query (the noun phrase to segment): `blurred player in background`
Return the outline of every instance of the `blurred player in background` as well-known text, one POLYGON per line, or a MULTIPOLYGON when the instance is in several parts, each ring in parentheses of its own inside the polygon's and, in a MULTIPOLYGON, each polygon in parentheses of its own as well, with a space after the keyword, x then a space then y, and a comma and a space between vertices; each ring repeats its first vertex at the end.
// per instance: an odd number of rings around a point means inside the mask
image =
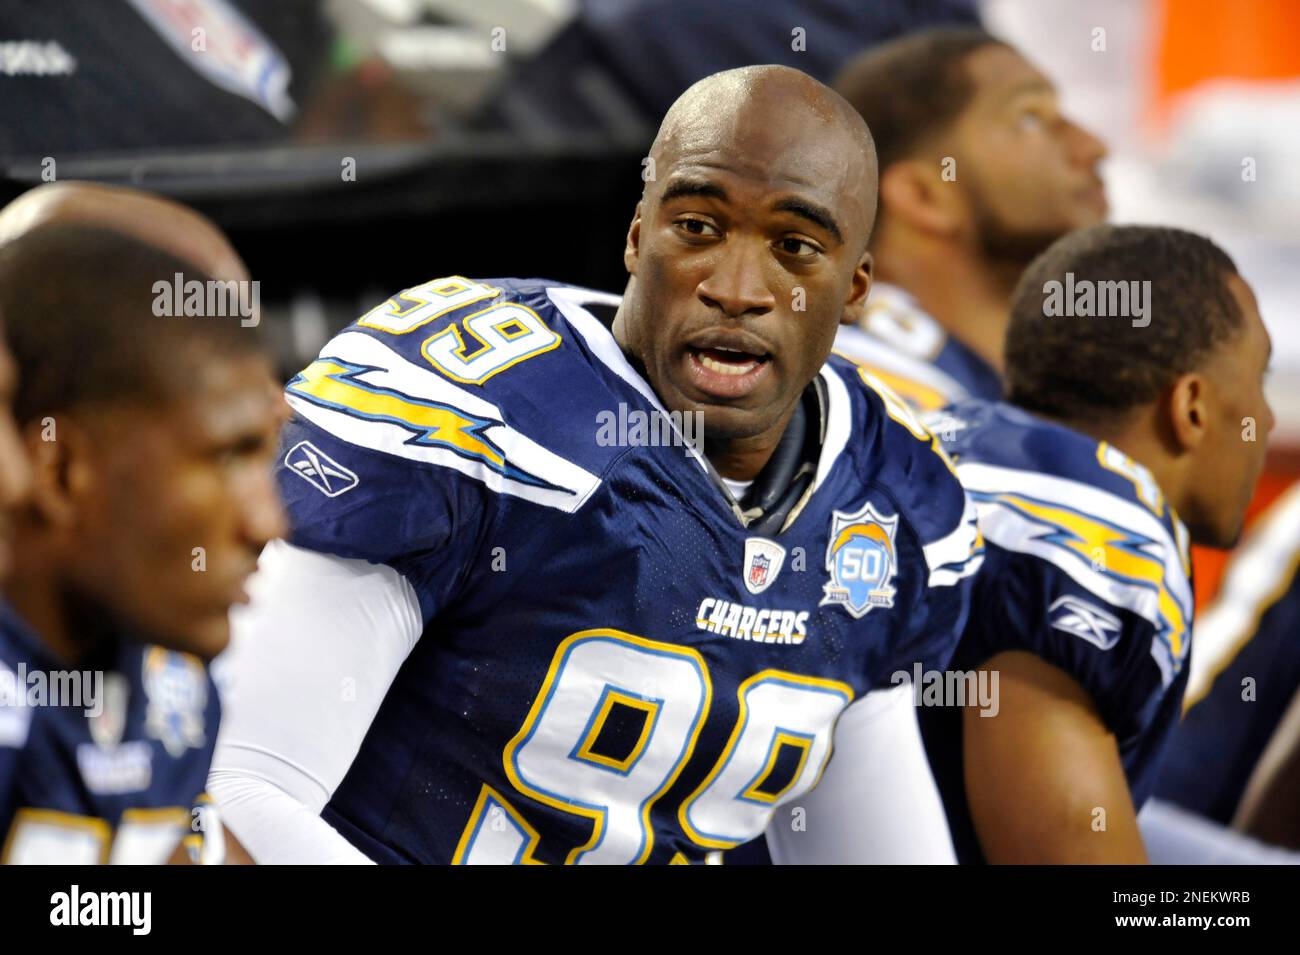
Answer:
MULTIPOLYGON (((11 510, 24 500, 30 487, 31 476, 30 469, 12 413, 12 408, 18 382, 17 369, 4 338, 3 316, 0 314, 0 584, 8 576, 14 565, 15 556, 11 510)), ((0 739, 6 730, 0 728, 0 739)))
POLYGON ((1246 538, 1228 563, 1219 593, 1199 617, 1184 719, 1176 731, 1156 789, 1158 798, 1143 816, 1144 834, 1153 845, 1153 857, 1172 862, 1257 862, 1263 847, 1233 837, 1235 831, 1281 848, 1300 849, 1300 800, 1297 796, 1296 744, 1300 709, 1300 533, 1300 485, 1293 485, 1253 522, 1246 538))
POLYGON ((869 134, 859 115, 827 87, 787 67, 759 67, 718 74, 689 89, 667 115, 650 154, 655 166, 628 232, 624 261, 637 281, 619 298, 542 281, 441 279, 406 290, 339 335, 286 388, 295 412, 280 473, 294 535, 267 548, 233 647, 235 683, 210 783, 236 833, 259 861, 690 863, 759 835, 773 811, 816 785, 841 711, 858 700, 880 732, 865 749, 836 756, 880 765, 892 786, 859 794, 864 811, 896 838, 891 860, 951 861, 951 850, 907 695, 887 683, 896 668, 946 660, 964 616, 964 590, 981 557, 972 511, 948 463, 902 404, 829 350, 843 313, 868 293, 876 179, 869 134), (653 423, 660 440, 605 430, 618 416, 653 423), (671 421, 689 430, 702 421, 699 449, 671 421))
MULTIPOLYGON (((283 409, 256 335, 236 317, 159 315, 158 282, 170 289, 177 274, 203 283, 210 277, 188 261, 115 230, 78 223, 68 193, 38 196, 17 210, 43 225, 0 214, 0 305, 23 382, 15 411, 34 473, 31 501, 16 514, 16 541, 23 558, 6 586, 0 644, 10 673, 68 673, 86 688, 79 705, 25 706, 9 699, 0 807, 5 862, 154 862, 183 857, 177 846, 193 830, 218 724, 219 704, 206 665, 228 643, 228 607, 243 598, 242 587, 263 544, 285 526, 268 467, 283 409)), ((223 842, 211 826, 196 854, 211 862, 223 842)), ((147 215, 158 205, 127 203, 123 211, 147 215)), ((94 189, 88 210, 108 194, 94 189)), ((155 239, 186 217, 159 226, 155 239)))
MULTIPOLYGON (((1134 863, 1147 860, 1135 813, 1152 791, 1162 752, 1180 716, 1192 630, 1189 540, 1226 548, 1238 538, 1274 419, 1261 389, 1272 347, 1250 289, 1225 253, 1207 239, 1175 229, 1099 226, 1069 234, 1034 261, 1015 291, 1006 349, 1008 404, 970 400, 947 409, 932 420, 976 505, 989 554, 976 583, 971 616, 951 669, 998 676, 997 705, 981 708, 950 699, 920 712, 928 750, 945 801, 958 855, 963 862, 1134 863), (1124 282, 1128 307, 1100 314, 1065 316, 1048 303, 1069 277, 1078 291, 1124 282), (1145 294, 1128 286, 1129 281, 1148 282, 1145 294)), ((837 844, 856 824, 838 793, 835 763, 805 806, 823 834, 768 831, 778 861, 825 861, 843 858, 837 844)))
POLYGON ((871 49, 844 67, 834 86, 864 116, 876 142, 880 167, 880 217, 871 242, 877 279, 860 320, 840 331, 835 349, 867 365, 888 385, 915 406, 928 411, 968 396, 995 400, 1001 396, 1002 348, 1012 291, 1028 262, 1069 230, 1102 222, 1106 212, 1105 189, 1096 169, 1106 152, 1101 142, 1061 114, 1056 92, 1049 80, 1018 51, 975 26, 929 28, 871 49))
POLYGON ((160 196, 131 188, 87 182, 67 181, 41 185, 27 191, 0 210, 0 248, 41 227, 58 224, 76 224, 101 227, 133 238, 166 251, 213 279, 241 282, 249 280, 247 267, 222 231, 208 218, 195 210, 160 196))
MULTIPOLYGON (((1300 863, 1300 691, 1292 698, 1267 747, 1261 755, 1248 783, 1234 821, 1236 827, 1250 836, 1269 844, 1292 850, 1290 861, 1294 864, 1300 863)), ((1289 593, 1290 603, 1295 604, 1297 589, 1293 582, 1289 593)))

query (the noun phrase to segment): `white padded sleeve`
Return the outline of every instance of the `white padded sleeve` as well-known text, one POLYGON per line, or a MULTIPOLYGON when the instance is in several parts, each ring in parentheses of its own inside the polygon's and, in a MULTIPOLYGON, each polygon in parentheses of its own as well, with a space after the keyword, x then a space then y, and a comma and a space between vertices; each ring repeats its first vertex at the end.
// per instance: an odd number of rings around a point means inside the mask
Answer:
POLYGON ((347 772, 395 676, 422 632, 419 603, 409 583, 391 567, 329 556, 276 541, 266 546, 249 586, 251 603, 232 612, 232 644, 217 663, 224 710, 208 786, 226 824, 258 863, 361 863, 370 861, 319 816, 347 772))
POLYGON ((767 831, 768 848, 776 864, 955 864, 956 860, 943 806, 923 748, 910 682, 870 692, 843 712, 835 730, 833 756, 818 786, 802 798, 777 808, 767 831), (802 817, 792 810, 803 808, 802 817))

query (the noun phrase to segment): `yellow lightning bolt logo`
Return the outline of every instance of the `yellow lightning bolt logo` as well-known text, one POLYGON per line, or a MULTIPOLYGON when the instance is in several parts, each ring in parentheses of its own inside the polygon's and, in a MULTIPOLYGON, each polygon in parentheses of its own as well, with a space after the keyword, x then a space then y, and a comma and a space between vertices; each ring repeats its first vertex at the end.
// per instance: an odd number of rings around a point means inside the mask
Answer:
POLYGON ((442 403, 413 397, 392 389, 361 380, 359 376, 379 369, 334 358, 320 358, 297 375, 286 386, 286 392, 319 406, 367 420, 394 424, 414 433, 408 444, 445 448, 463 457, 481 462, 497 473, 533 486, 552 487, 549 483, 514 466, 497 446, 481 432, 500 421, 474 416, 442 403))
POLYGON ((1161 558, 1142 549, 1156 542, 1147 538, 1089 518, 1073 510, 1013 494, 991 495, 1000 503, 1052 527, 1052 531, 1041 538, 1076 554, 1102 572, 1148 585, 1157 592, 1159 612, 1167 625, 1167 636, 1174 659, 1181 661, 1187 627, 1186 613, 1164 585, 1165 563, 1161 558))

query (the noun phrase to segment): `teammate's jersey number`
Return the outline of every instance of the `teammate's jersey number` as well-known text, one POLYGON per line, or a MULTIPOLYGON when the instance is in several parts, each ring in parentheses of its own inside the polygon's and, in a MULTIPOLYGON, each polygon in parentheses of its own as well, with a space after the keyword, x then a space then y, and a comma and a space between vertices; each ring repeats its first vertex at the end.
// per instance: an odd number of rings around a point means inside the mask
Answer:
POLYGON ((125 810, 116 831, 103 819, 50 810, 23 808, 16 812, 0 858, 2 864, 164 864, 190 830, 191 817, 188 809, 174 808, 125 810))
MULTIPOLYGON (((569 863, 634 863, 646 861, 655 841, 650 819, 655 802, 671 788, 691 758, 712 702, 712 682, 703 658, 695 649, 653 641, 611 629, 578 632, 561 643, 529 714, 504 753, 504 770, 515 789, 553 808, 592 820, 592 836, 567 854, 569 863)), ((708 849, 730 848, 759 835, 775 807, 813 788, 830 755, 834 721, 853 696, 853 689, 842 683, 768 669, 749 678, 738 689, 739 717, 723 752, 700 786, 682 802, 677 815, 682 830, 695 844, 708 849)), ((504 795, 484 785, 452 860, 457 863, 532 863, 540 835, 504 795)))
MULTIPOLYGON (((440 373, 459 383, 481 385, 494 375, 520 362, 556 348, 561 340, 531 308, 514 303, 497 303, 449 324, 427 339, 421 346, 421 354, 440 373)), ((359 326, 399 335, 408 333, 450 312, 498 296, 501 290, 458 276, 433 280, 406 290, 358 319, 359 326)))

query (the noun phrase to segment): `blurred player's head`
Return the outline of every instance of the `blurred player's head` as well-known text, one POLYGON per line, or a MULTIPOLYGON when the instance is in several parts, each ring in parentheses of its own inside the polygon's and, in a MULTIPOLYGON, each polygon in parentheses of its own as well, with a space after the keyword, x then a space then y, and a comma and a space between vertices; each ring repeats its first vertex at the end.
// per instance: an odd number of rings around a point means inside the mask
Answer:
POLYGON ((1197 542, 1220 547, 1231 546, 1240 534, 1245 512, 1264 462, 1266 438, 1275 421, 1262 389, 1272 347, 1253 294, 1226 253, 1206 238, 1174 228, 1098 226, 1073 233, 1054 244, 1028 267, 1014 295, 1005 353, 1008 399, 1017 405, 1107 439, 1152 470, 1197 542), (1124 315, 1079 315, 1100 311, 1103 298, 1109 303, 1130 301, 1124 315), (1061 314, 1066 298, 1074 298, 1068 314, 1061 314), (1132 303, 1144 301, 1144 315, 1132 303))
POLYGON ((0 322, 0 581, 7 577, 14 560, 12 509, 25 499, 30 483, 30 469, 12 413, 12 403, 15 396, 17 383, 17 368, 5 341, 3 324, 0 322))
POLYGON ((865 118, 875 139, 880 171, 881 211, 873 248, 882 258, 897 244, 908 250, 921 241, 964 251, 987 260, 1022 266, 1067 231, 1103 221, 1107 202, 1097 167, 1106 152, 1101 142, 1061 114, 1055 89, 1041 72, 1013 48, 977 27, 936 27, 870 49, 845 67, 833 85, 865 118))
POLYGON ((221 230, 207 218, 193 209, 163 197, 127 187, 75 181, 43 184, 27 191, 0 210, 0 247, 42 226, 58 224, 78 224, 102 227, 167 251, 213 278, 243 281, 249 278, 246 266, 221 230))
POLYGON ((860 305, 870 287, 871 260, 866 247, 875 211, 875 160, 870 134, 862 120, 840 96, 801 72, 784 67, 762 66, 726 71, 701 80, 683 94, 666 115, 650 153, 652 171, 630 227, 624 257, 631 281, 615 328, 620 340, 640 361, 660 398, 670 410, 702 411, 706 441, 767 440, 781 432, 804 388, 824 363, 843 313, 860 305))
POLYGON ((12 589, 54 594, 63 606, 111 617, 152 642, 211 658, 228 640, 227 610, 244 598, 242 587, 265 541, 283 532, 283 516, 269 467, 284 409, 276 393, 272 371, 253 330, 231 317, 161 317, 156 308, 162 283, 171 291, 176 273, 204 282, 208 277, 180 259, 131 237, 86 225, 54 224, 31 230, 0 250, 0 301, 23 384, 14 409, 33 468, 31 503, 19 513, 18 540, 24 557, 12 589))

